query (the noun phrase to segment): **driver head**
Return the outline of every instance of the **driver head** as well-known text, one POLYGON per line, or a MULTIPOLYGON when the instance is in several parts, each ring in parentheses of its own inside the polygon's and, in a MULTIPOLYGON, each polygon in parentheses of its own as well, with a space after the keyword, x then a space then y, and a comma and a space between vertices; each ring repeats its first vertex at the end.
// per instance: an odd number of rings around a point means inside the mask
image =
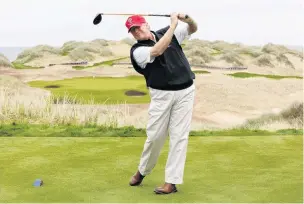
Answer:
POLYGON ((100 23, 102 19, 102 14, 97 14, 93 21, 93 24, 96 25, 100 23))

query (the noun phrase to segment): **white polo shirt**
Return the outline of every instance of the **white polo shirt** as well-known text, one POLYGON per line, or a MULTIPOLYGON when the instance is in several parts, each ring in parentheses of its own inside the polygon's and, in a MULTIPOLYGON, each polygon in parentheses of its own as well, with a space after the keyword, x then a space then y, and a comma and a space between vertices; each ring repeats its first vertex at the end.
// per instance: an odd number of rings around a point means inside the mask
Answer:
MULTIPOLYGON (((150 53, 151 47, 147 46, 142 46, 137 48, 136 48, 133 53, 134 58, 137 63, 141 68, 145 68, 148 63, 152 63, 154 61, 155 57, 151 57, 150 53)), ((189 36, 188 29, 189 24, 179 24, 176 28, 174 32, 174 34, 180 45, 186 37, 189 36)))

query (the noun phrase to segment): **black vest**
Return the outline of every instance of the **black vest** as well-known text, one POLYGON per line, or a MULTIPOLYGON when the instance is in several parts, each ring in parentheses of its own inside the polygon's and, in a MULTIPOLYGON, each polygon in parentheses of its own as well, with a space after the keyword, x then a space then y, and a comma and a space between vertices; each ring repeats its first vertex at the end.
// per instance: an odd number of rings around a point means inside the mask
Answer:
MULTIPOLYGON (((133 56, 133 52, 137 47, 144 46, 154 46, 155 42, 151 40, 136 41, 138 42, 133 45, 130 51, 130 56, 134 69, 145 77, 147 86, 155 89, 166 90, 179 90, 184 89, 190 87, 193 83, 193 79, 195 79, 195 74, 191 70, 190 65, 176 37, 174 35, 168 47, 162 55, 156 57, 153 63, 148 63, 144 69, 138 66, 133 56)), ((155 36, 157 42, 166 32, 170 27, 168 26, 155 32, 151 31, 155 36)))

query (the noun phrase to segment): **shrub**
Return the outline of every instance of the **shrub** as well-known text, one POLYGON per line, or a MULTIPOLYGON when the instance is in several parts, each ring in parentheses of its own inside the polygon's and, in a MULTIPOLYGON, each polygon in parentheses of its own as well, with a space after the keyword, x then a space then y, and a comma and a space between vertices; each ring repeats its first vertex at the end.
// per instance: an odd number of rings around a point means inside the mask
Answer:
POLYGON ((242 62, 242 58, 235 53, 234 52, 230 52, 225 54, 219 59, 224 60, 229 63, 233 63, 231 64, 238 66, 242 66, 245 64, 242 62))
POLYGON ((283 63, 287 66, 293 68, 294 68, 294 66, 286 56, 282 53, 280 54, 277 56, 276 55, 276 59, 280 62, 283 63))
POLYGON ((280 114, 283 118, 291 123, 295 121, 297 121, 303 124, 303 103, 295 102, 289 107, 285 110, 280 113, 280 114))
POLYGON ((108 56, 112 56, 113 54, 113 52, 108 48, 104 47, 100 49, 100 56, 105 56, 103 57, 108 56))
POLYGON ((70 52, 78 47, 84 45, 85 43, 83 42, 73 41, 69 41, 65 43, 64 43, 62 47, 61 48, 61 54, 66 55, 70 52))
POLYGON ((192 58, 189 60, 193 62, 190 63, 197 64, 202 64, 210 62, 214 59, 213 58, 210 53, 210 49, 209 49, 205 47, 199 48, 200 47, 195 47, 195 48, 188 50, 185 51, 185 55, 189 58, 192 58))
POLYGON ((238 44, 232 44, 224 41, 220 41, 218 40, 213 42, 209 45, 210 47, 211 48, 218 51, 224 52, 232 50, 240 47, 242 45, 238 44))
POLYGON ((260 50, 249 47, 240 47, 242 48, 238 48, 234 50, 237 53, 241 54, 248 55, 254 58, 258 57, 263 54, 260 50))
POLYGON ((270 43, 267 44, 262 47, 262 52, 270 54, 274 54, 276 55, 280 53, 285 53, 289 51, 289 49, 284 46, 280 45, 277 45, 270 43))
POLYGON ((274 67, 274 65, 272 63, 272 58, 270 54, 263 54, 261 55, 255 59, 254 63, 259 66, 265 66, 274 67))
POLYGON ((95 58, 90 52, 85 49, 85 47, 79 47, 74 49, 67 55, 71 58, 71 59, 75 61, 82 60, 88 61, 92 60, 96 59, 95 58))

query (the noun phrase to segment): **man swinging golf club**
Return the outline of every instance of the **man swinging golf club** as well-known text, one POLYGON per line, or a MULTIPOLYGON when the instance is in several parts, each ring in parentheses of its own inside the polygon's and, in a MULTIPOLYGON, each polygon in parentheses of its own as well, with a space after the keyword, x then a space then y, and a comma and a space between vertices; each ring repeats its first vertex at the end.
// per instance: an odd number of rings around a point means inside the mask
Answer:
POLYGON ((186 58, 180 45, 187 36, 197 31, 197 25, 192 18, 187 15, 174 13, 170 15, 171 21, 171 25, 156 31, 151 31, 149 25, 143 17, 139 15, 132 15, 127 19, 125 24, 128 30, 134 37, 138 41, 132 47, 130 51, 130 56, 134 69, 145 77, 147 87, 148 87, 151 99, 149 110, 149 117, 147 127, 147 137, 141 157, 137 172, 132 177, 129 184, 133 187, 141 184, 145 176, 151 173, 157 162, 160 152, 169 133, 170 139, 170 145, 165 172, 165 184, 153 191, 158 194, 167 194, 177 192, 176 184, 183 184, 183 179, 187 148, 194 101, 195 86, 193 81, 195 77, 186 58), (183 25, 178 25, 179 20, 186 23, 183 25))

